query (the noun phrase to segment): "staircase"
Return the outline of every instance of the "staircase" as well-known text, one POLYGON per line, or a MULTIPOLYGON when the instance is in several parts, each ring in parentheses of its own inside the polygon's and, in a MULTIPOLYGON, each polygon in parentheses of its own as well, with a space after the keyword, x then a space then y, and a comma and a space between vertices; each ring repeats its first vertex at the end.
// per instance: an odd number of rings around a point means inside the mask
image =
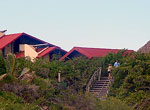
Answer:
POLYGON ((86 88, 88 92, 89 92, 96 95, 96 97, 102 100, 105 100, 108 94, 111 83, 111 80, 107 78, 109 77, 102 77, 101 74, 101 68, 102 67, 98 68, 97 72, 96 70, 95 72, 92 76, 88 83, 86 88))
POLYGON ((92 87, 91 87, 89 92, 96 95, 96 97, 102 100, 105 100, 109 91, 110 83, 111 85, 111 80, 107 78, 109 77, 101 77, 100 80, 96 80, 93 84, 92 87))

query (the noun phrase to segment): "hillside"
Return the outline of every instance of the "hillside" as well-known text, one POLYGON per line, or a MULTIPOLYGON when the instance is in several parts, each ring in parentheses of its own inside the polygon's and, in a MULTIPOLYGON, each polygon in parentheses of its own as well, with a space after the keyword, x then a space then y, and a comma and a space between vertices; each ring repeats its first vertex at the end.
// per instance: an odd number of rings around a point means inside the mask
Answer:
POLYGON ((134 56, 122 60, 124 63, 119 67, 114 69, 113 74, 115 79, 111 89, 110 95, 119 99, 126 102, 129 105, 134 107, 135 109, 140 110, 150 110, 150 73, 150 54, 145 54, 135 53, 134 58, 132 57, 134 56))
POLYGON ((0 101, 1 99, 0 106, 1 110, 21 110, 19 109, 28 110, 128 110, 133 110, 132 108, 140 110, 149 110, 146 104, 149 104, 149 79, 150 73, 148 69, 150 65, 149 63, 150 55, 146 55, 144 56, 139 54, 133 53, 132 57, 130 57, 124 53, 125 50, 121 51, 116 54, 109 54, 102 58, 95 58, 91 60, 86 59, 81 57, 66 61, 67 62, 60 62, 55 60, 48 62, 41 60, 37 60, 33 63, 28 59, 21 58, 16 60, 14 67, 13 64, 13 57, 9 56, 7 60, 0 57, 0 69, 4 71, 0 71, 0 101), (114 63, 117 58, 122 65, 118 68, 114 69, 114 75, 115 81, 111 89, 110 94, 106 101, 101 101, 94 96, 89 94, 85 90, 86 85, 89 79, 96 69, 101 66, 103 69, 103 75, 105 75, 107 66, 110 63, 114 63), (58 72, 61 71, 61 82, 57 82, 58 76, 58 72), (3 77, 1 77, 5 75, 4 73, 11 73, 3 77), (131 83, 136 80, 138 82, 131 83), (131 72, 126 73, 127 70, 131 72), (142 109, 145 107, 147 109, 142 109))
POLYGON ((141 47, 138 51, 142 53, 150 53, 150 41, 148 41, 145 45, 141 47))

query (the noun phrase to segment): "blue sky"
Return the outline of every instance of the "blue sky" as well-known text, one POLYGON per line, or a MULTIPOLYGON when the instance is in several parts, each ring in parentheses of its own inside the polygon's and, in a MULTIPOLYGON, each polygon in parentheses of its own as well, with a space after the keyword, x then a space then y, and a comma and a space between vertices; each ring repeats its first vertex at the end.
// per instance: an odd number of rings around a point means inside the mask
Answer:
POLYGON ((64 49, 69 50, 74 46, 88 47, 103 48, 114 48, 123 49, 123 48, 136 50, 145 44, 150 38, 150 0, 0 0, 0 30, 6 29, 8 30, 6 34, 17 33, 24 32, 46 41, 53 44, 57 45, 64 49))

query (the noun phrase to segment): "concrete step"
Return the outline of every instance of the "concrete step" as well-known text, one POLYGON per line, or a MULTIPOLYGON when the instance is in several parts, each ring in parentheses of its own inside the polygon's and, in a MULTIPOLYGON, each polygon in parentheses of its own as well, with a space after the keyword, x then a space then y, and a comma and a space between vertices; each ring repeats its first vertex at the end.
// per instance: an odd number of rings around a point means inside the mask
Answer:
POLYGON ((92 90, 94 89, 90 90, 90 92, 107 92, 109 90, 107 89, 108 90, 103 90, 99 89, 98 91, 98 89, 92 90))
POLYGON ((98 80, 94 82, 94 85, 93 83, 91 90, 90 88, 90 93, 95 94, 97 98, 101 99, 102 100, 106 100, 106 97, 110 86, 110 82, 112 82, 107 78, 109 77, 101 77, 101 79, 99 82, 98 80))
POLYGON ((96 84, 110 84, 110 82, 94 82, 93 85, 96 84))
POLYGON ((111 80, 102 80, 98 81, 98 80, 94 82, 109 82, 111 80))
POLYGON ((100 81, 101 80, 108 80, 108 77, 101 77, 100 81))
POLYGON ((94 86, 90 89, 97 88, 108 88, 110 86, 94 86))
POLYGON ((101 86, 106 85, 110 85, 110 83, 95 83, 92 85, 103 85, 101 86))
POLYGON ((94 86, 90 89, 96 89, 94 88, 99 89, 97 88, 102 89, 106 89, 110 87, 108 86, 94 86))
POLYGON ((91 88, 91 90, 101 90, 101 88, 91 88))
POLYGON ((93 85, 104 85, 111 84, 108 82, 96 82, 98 83, 94 82, 93 85))
POLYGON ((100 88, 92 88, 89 90, 96 90, 94 89, 98 90, 96 89, 101 90, 108 90, 110 88, 108 87, 102 87, 100 88))
POLYGON ((101 86, 110 86, 110 84, 93 84, 92 88, 93 87, 96 86, 100 87, 101 86))
POLYGON ((90 92, 100 92, 100 90, 90 90, 90 92))

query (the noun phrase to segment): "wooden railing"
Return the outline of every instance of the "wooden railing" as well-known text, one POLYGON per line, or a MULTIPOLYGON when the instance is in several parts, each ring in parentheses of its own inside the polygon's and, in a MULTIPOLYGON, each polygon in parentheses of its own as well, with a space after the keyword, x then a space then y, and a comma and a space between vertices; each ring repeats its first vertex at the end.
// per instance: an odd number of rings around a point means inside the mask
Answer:
POLYGON ((88 91, 89 93, 91 86, 92 88, 92 84, 97 80, 100 80, 101 76, 101 67, 99 67, 97 71, 95 71, 88 83, 86 87, 86 91, 88 91))

